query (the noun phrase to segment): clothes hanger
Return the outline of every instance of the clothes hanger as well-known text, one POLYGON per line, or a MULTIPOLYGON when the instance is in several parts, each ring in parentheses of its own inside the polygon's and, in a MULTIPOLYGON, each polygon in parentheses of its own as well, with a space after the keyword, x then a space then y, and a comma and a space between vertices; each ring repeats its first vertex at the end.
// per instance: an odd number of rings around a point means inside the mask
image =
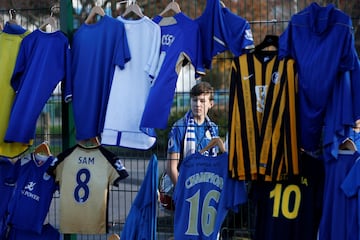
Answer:
POLYGON ((101 145, 99 140, 98 137, 94 137, 89 139, 83 140, 82 140, 78 142, 79 144, 80 145, 86 148, 89 147, 97 147, 101 145))
POLYGON ((351 139, 347 138, 339 145, 339 150, 346 150, 357 151, 356 145, 355 144, 351 139))
POLYGON ((91 10, 90 14, 88 16, 85 21, 86 24, 91 24, 92 22, 92 21, 96 15, 98 15, 102 17, 105 16, 105 13, 103 9, 99 6, 94 6, 91 10))
POLYGON ((14 9, 10 9, 9 12, 9 21, 7 21, 11 24, 16 24, 16 25, 18 24, 16 20, 16 10, 14 9))
POLYGON ((223 142, 220 137, 216 137, 212 138, 207 146, 200 150, 201 155, 202 154, 206 151, 212 148, 213 147, 218 146, 221 153, 222 152, 226 152, 225 146, 223 142))
POLYGON ((49 25, 50 25, 50 26, 52 30, 50 31, 55 31, 57 29, 56 25, 56 21, 54 17, 50 16, 51 17, 46 18, 42 25, 38 28, 44 31, 46 31, 46 26, 49 25))
POLYGON ((222 1, 220 1, 220 4, 222 8, 225 8, 226 6, 224 2, 222 1))
POLYGON ((159 15, 162 16, 167 12, 171 10, 172 11, 177 14, 178 13, 182 12, 181 11, 181 9, 179 5, 176 1, 172 0, 174 1, 171 1, 159 15))
POLYGON ((34 153, 37 154, 48 156, 51 156, 52 155, 50 149, 48 145, 48 142, 44 141, 44 142, 40 144, 35 148, 34 153))
POLYGON ((125 11, 122 15, 122 17, 124 17, 131 13, 134 13, 140 18, 144 17, 144 14, 143 14, 141 9, 139 5, 135 2, 137 1, 128 1, 127 6, 125 11))
POLYGON ((279 45, 279 37, 276 35, 266 35, 264 39, 259 45, 255 46, 255 51, 259 51, 263 50, 268 47, 272 47, 271 46, 277 49, 278 49, 279 45))
POLYGON ((110 235, 108 238, 108 240, 119 240, 120 239, 119 235, 118 235, 114 233, 115 234, 110 235))
POLYGON ((38 28, 44 31, 46 31, 46 26, 49 25, 50 25, 51 29, 51 31, 55 31, 57 29, 56 22, 55 18, 53 17, 54 7, 54 5, 51 9, 51 13, 49 17, 45 19, 45 20, 41 26, 38 28))

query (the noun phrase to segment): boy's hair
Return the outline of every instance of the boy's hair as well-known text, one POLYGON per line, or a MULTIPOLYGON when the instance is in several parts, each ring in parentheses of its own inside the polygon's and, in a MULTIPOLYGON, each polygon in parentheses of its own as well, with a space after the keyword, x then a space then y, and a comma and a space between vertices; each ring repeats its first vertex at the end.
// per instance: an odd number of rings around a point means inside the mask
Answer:
POLYGON ((200 95, 204 93, 210 95, 210 100, 214 100, 214 88, 209 84, 211 83, 205 82, 201 82, 193 86, 190 92, 190 97, 192 98, 200 95))

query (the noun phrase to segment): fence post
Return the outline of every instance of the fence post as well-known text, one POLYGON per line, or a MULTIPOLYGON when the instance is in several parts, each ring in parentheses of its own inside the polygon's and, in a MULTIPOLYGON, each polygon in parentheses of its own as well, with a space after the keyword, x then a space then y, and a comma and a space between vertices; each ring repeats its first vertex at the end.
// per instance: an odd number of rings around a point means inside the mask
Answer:
MULTIPOLYGON (((70 103, 68 104, 64 102, 64 95, 62 98, 62 146, 64 150, 75 144, 75 130, 72 112, 72 108, 70 103)), ((70 42, 71 42, 73 31, 73 17, 72 12, 73 8, 71 0, 60 0, 60 28, 68 37, 70 42)), ((64 234, 64 240, 76 240, 77 236, 75 234, 64 234)))

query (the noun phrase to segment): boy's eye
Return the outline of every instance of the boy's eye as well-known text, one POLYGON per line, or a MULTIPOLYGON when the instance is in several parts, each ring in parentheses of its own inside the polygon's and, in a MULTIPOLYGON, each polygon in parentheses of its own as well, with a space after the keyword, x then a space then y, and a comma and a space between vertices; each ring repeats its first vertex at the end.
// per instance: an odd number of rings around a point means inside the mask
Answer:
POLYGON ((191 100, 194 102, 198 102, 198 101, 202 103, 205 103, 205 99, 199 99, 195 98, 191 100))

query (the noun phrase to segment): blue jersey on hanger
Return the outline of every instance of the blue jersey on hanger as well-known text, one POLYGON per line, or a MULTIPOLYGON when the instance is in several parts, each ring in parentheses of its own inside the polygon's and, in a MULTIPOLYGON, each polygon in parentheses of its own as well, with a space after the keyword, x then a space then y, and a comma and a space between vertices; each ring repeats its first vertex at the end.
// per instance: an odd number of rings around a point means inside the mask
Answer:
POLYGON ((106 15, 94 24, 82 24, 74 35, 71 49, 72 63, 72 87, 71 91, 66 93, 66 99, 69 101, 72 96, 74 118, 76 130, 76 139, 81 140, 88 139, 100 135, 103 129, 105 118, 107 103, 110 92, 112 80, 116 65, 123 69, 126 62, 130 60, 130 53, 127 41, 124 23, 106 15))
POLYGON ((222 224, 229 210, 237 211, 239 206, 247 200, 247 195, 244 181, 235 180, 230 178, 228 174, 228 154, 224 153, 216 157, 204 156, 199 153, 195 153, 185 158, 180 166, 178 182, 175 187, 173 198, 175 202, 174 233, 175 239, 187 239, 191 240, 200 239, 216 239, 222 224))
POLYGON ((53 176, 48 175, 46 171, 52 162, 54 158, 53 156, 48 157, 35 155, 36 154, 31 154, 21 159, 21 165, 19 175, 14 193, 10 201, 8 209, 9 215, 7 221, 13 228, 34 232, 40 234, 42 231, 43 224, 46 217, 52 200, 53 194, 57 188, 53 176))
POLYGON ((335 84, 332 95, 331 100, 327 102, 326 110, 324 119, 323 138, 323 154, 325 162, 337 157, 340 144, 347 138, 352 139, 357 144, 354 139, 355 135, 352 129, 354 125, 354 121, 359 118, 359 101, 360 94, 356 93, 360 87, 360 67, 359 60, 354 69, 355 70, 343 72, 339 77, 335 84))
POLYGON ((338 9, 332 4, 322 7, 316 3, 312 3, 306 8, 293 16, 287 28, 280 37, 279 42, 279 58, 290 56, 296 60, 299 77, 298 85, 299 103, 299 111, 300 137, 301 147, 308 151, 313 151, 320 148, 320 141, 326 106, 330 99, 332 91, 339 76, 339 73, 354 69, 357 60, 357 56, 354 43, 353 29, 350 17, 338 9))
MULTIPOLYGON (((156 128, 165 129, 167 126, 168 118, 173 101, 178 75, 183 62, 187 60, 193 65, 198 74, 204 74, 203 64, 202 63, 202 52, 200 30, 198 24, 187 16, 180 12, 173 16, 174 23, 167 25, 160 25, 161 29, 161 38, 160 61, 155 80, 150 90, 144 110, 141 122, 141 127, 150 128, 156 128)), ((154 22, 159 24, 164 18, 160 16, 155 16, 153 19, 154 22)))
POLYGON ((245 52, 245 49, 249 49, 254 47, 252 34, 249 23, 243 18, 233 13, 227 7, 222 7, 219 0, 208 0, 204 11, 201 16, 194 20, 199 23, 201 32, 203 52, 203 59, 205 68, 211 69, 212 58, 217 55, 229 49, 235 56, 239 56, 245 52))
POLYGON ((5 33, 12 34, 22 34, 26 33, 27 30, 25 29, 20 25, 16 24, 12 24, 8 22, 6 22, 6 23, 3 30, 1 30, 5 33))
POLYGON ((16 142, 28 144, 30 140, 34 138, 37 120, 47 101, 50 97, 57 84, 62 80, 66 86, 68 78, 69 69, 68 65, 69 49, 69 45, 67 37, 60 31, 48 33, 39 30, 35 30, 24 38, 21 43, 15 66, 11 80, 11 85, 16 93, 11 112, 8 126, 4 140, 6 142, 16 142))
POLYGON ((358 202, 356 197, 348 198, 350 188, 355 189, 356 181, 351 184, 345 186, 345 195, 341 188, 343 183, 360 157, 360 152, 349 150, 339 150, 338 157, 333 159, 325 164, 325 179, 323 209, 319 230, 319 239, 335 240, 339 239, 358 240, 359 227, 356 213, 358 208, 357 204, 358 202))
POLYGON ((147 167, 146 174, 144 178, 141 186, 132 204, 125 223, 121 233, 121 239, 127 239, 138 240, 147 239, 156 240, 157 212, 157 198, 158 176, 158 162, 157 158, 154 154, 150 160, 147 167))

